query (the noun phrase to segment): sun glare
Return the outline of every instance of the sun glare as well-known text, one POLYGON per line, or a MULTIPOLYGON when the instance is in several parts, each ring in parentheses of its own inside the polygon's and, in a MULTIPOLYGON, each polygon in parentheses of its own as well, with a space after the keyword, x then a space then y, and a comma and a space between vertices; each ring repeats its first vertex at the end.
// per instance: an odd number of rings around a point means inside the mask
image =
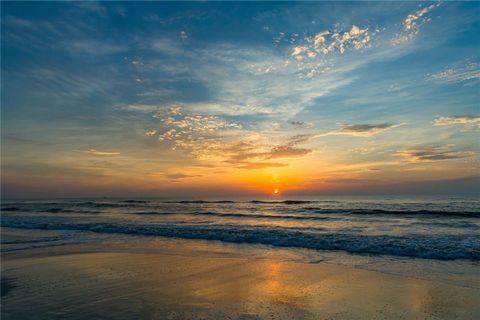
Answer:
POLYGON ((279 190, 278 189, 274 189, 274 194, 278 194, 279 192, 279 190))

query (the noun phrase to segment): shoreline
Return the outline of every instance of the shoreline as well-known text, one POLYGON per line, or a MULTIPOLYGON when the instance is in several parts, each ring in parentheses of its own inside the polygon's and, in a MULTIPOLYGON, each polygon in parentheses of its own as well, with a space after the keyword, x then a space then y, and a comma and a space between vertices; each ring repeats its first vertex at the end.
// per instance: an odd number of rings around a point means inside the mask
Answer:
MULTIPOLYGON (((152 237, 112 237, 98 242, 35 248, 2 254, 2 278, 12 279, 13 289, 2 298, 2 315, 7 319, 26 319, 28 315, 35 314, 37 319, 58 319, 67 317, 71 319, 107 318, 128 319, 135 318, 168 319, 420 319, 472 319, 480 315, 479 301, 478 264, 454 263, 424 261, 396 262, 386 258, 376 265, 367 258, 331 253, 319 252, 317 257, 295 250, 274 249, 269 247, 225 244, 216 242, 167 239, 152 237), (427 275, 429 263, 441 271, 447 266, 452 270, 444 270, 451 278, 437 281, 441 274, 431 279, 414 273, 421 269, 427 275), (451 271, 463 272, 465 276, 461 277, 451 271), (395 270, 403 268, 403 275, 395 270), (418 264, 417 270, 411 267, 418 264)), ((10 236, 28 241, 28 237, 38 237, 33 230, 22 235, 22 230, 2 229, 2 242, 10 236)), ((43 236, 52 235, 44 231, 43 236)))

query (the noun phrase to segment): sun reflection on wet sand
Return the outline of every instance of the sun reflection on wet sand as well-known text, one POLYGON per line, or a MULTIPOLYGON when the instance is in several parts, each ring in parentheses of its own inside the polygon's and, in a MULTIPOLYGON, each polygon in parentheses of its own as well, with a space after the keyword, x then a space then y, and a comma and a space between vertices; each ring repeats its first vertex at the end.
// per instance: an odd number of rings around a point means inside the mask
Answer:
MULTIPOLYGON (((250 248, 247 254, 240 245, 222 253, 212 245, 199 246, 193 242, 181 242, 169 241, 167 245, 158 244, 148 249, 155 253, 142 253, 141 249, 76 254, 65 247, 51 250, 57 253, 39 252, 33 258, 28 256, 18 259, 8 255, 1 267, 4 275, 17 280, 18 289, 12 291, 2 307, 2 313, 10 319, 21 319, 33 314, 55 316, 55 310, 62 310, 72 319, 85 319, 104 316, 109 318, 124 319, 139 317, 144 318, 178 319, 193 318, 216 319, 220 318, 285 319, 315 319, 319 317, 329 317, 333 319, 410 318, 423 318, 435 315, 440 317, 473 316, 479 289, 463 287, 410 278, 401 277, 334 264, 322 263, 314 264, 286 261, 278 259, 258 259, 250 248), (209 255, 198 254, 208 247, 212 248, 209 255), (189 246, 184 243, 191 243, 192 252, 183 250, 189 246)), ((138 241, 139 248, 148 248, 152 243, 138 241)))

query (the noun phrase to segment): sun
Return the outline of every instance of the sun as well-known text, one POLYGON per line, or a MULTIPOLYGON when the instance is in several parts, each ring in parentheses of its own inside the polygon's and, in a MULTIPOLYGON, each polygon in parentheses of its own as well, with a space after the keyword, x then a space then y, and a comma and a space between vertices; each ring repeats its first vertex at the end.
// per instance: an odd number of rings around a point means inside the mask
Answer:
POLYGON ((274 194, 278 194, 279 192, 279 191, 276 187, 273 192, 274 194))

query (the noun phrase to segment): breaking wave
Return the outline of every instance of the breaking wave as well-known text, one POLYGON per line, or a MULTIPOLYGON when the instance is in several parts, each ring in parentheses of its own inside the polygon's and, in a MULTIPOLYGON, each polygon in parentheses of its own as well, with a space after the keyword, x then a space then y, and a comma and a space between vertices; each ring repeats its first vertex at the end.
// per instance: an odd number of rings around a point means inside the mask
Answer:
POLYGON ((293 228, 259 228, 243 226, 212 226, 172 225, 164 224, 160 225, 128 224, 122 225, 111 223, 50 223, 44 222, 40 219, 22 219, 6 217, 2 221, 2 227, 34 229, 87 231, 101 233, 108 233, 155 236, 171 237, 189 239, 215 240, 234 243, 244 243, 269 245, 279 247, 293 247, 320 250, 339 250, 355 254, 386 255, 445 260, 459 259, 480 260, 480 239, 474 235, 454 235, 450 234, 434 235, 415 234, 405 235, 370 235, 354 234, 347 232, 307 232, 293 228))

